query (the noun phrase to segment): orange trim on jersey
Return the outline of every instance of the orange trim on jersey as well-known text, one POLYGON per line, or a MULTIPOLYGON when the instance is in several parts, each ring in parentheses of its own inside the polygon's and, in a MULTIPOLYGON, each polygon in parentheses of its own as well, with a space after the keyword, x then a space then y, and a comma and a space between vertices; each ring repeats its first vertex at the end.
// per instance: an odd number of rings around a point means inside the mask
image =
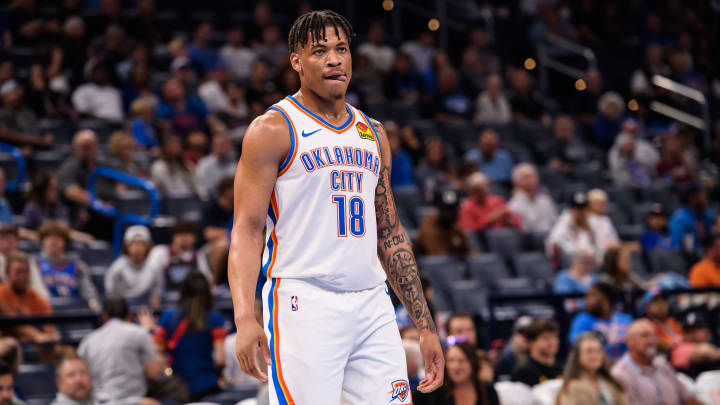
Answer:
POLYGON ((284 396, 288 404, 295 405, 295 402, 292 397, 283 376, 281 363, 279 350, 280 344, 279 332, 278 313, 279 302, 278 299, 278 291, 281 281, 278 277, 273 292, 273 331, 274 343, 273 347, 279 383, 284 396))
POLYGON ((288 156, 281 166, 280 170, 278 173, 278 177, 281 176, 288 171, 292 164, 294 160, 298 150, 299 146, 298 142, 297 131, 292 120, 291 119, 289 114, 279 105, 274 105, 273 107, 278 109, 282 113, 290 128, 291 142, 291 150, 288 155, 288 156))
POLYGON ((333 127, 333 126, 314 114, 292 98, 287 96, 286 99, 296 107, 301 112, 325 128, 329 130, 339 134, 345 132, 349 128, 350 128, 355 121, 355 115, 352 108, 350 108, 346 103, 346 108, 350 115, 347 122, 341 127, 333 127))
POLYGON ((278 242, 275 231, 277 226, 277 222, 279 219, 279 211, 275 193, 274 190, 271 195, 270 204, 273 211, 275 215, 276 220, 272 231, 270 236, 272 241, 273 247, 270 262, 268 266, 267 273, 267 278, 271 278, 271 271, 274 266, 276 259, 276 255, 278 247, 278 242))

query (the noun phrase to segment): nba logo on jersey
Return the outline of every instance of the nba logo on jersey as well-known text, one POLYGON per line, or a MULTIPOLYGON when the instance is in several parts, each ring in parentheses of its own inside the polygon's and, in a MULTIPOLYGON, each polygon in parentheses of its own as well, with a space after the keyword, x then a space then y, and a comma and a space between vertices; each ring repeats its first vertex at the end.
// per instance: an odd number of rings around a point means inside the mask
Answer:
POLYGON ((291 296, 291 310, 293 311, 297 311, 298 309, 298 297, 296 296, 291 296))
POLYGON ((409 385, 407 381, 403 380, 396 380, 391 383, 392 389, 393 390, 388 393, 392 395, 389 402, 390 403, 396 400, 403 402, 408 398, 409 394, 409 385))

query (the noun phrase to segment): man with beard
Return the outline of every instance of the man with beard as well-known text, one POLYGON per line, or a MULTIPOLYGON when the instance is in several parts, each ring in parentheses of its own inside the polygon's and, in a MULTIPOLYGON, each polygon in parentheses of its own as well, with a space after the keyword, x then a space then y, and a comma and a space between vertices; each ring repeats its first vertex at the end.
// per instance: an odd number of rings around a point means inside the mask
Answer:
POLYGON ((62 359, 57 366, 56 375, 56 381, 58 392, 55 399, 50 405, 91 405, 95 403, 92 398, 92 388, 90 372, 86 363, 82 358, 75 356, 69 356, 62 359))
POLYGON ((631 324, 627 332, 627 341, 628 351, 612 368, 611 373, 624 387, 629 403, 633 404, 656 405, 698 405, 702 404, 688 391, 676 376, 675 372, 663 357, 657 355, 657 336, 650 321, 646 319, 640 319, 631 324))
POLYGON ((473 252, 465 233, 461 230, 457 223, 458 213, 458 194, 453 190, 445 190, 436 194, 436 205, 438 208, 438 213, 425 217, 422 222, 416 247, 418 254, 435 255, 466 255, 473 252))
POLYGON ((626 332, 633 319, 631 315, 613 310, 613 306, 615 294, 614 288, 610 284, 603 282, 597 282, 590 287, 585 297, 585 311, 576 315, 571 324, 569 335, 569 342, 573 343, 582 333, 589 331, 597 331, 605 337, 605 348, 610 359, 616 359, 623 355, 627 349, 625 342, 626 332))

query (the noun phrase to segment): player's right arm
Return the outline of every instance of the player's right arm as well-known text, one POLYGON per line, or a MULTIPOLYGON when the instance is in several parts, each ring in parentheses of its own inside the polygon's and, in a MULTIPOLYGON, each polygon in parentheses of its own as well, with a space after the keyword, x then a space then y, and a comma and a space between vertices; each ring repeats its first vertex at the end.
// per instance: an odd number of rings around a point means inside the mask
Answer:
POLYGON ((267 382, 266 367, 258 365, 258 349, 263 352, 266 362, 270 365, 270 355, 266 338, 263 329, 256 319, 254 313, 255 291, 258 278, 263 247, 263 232, 272 191, 277 178, 278 168, 290 150, 290 137, 287 125, 280 112, 270 110, 251 123, 244 136, 242 152, 237 168, 234 183, 234 218, 230 244, 228 268, 228 279, 231 290, 234 310, 234 318, 237 330, 236 353, 240 366, 246 374, 267 382))

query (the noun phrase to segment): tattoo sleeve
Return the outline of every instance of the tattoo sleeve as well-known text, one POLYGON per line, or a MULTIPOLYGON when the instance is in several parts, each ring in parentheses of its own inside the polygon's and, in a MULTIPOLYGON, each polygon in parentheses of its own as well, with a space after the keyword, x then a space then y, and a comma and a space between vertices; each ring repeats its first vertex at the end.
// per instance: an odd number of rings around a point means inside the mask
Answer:
MULTIPOLYGON (((417 328, 421 330, 428 330, 435 333, 436 329, 424 295, 415 258, 410 244, 403 228, 399 222, 390 184, 390 165, 385 161, 380 173, 376 190, 375 201, 377 228, 377 246, 378 256, 384 268, 391 286, 414 321, 417 328)), ((373 125, 385 132, 383 126, 373 120, 373 125)))

